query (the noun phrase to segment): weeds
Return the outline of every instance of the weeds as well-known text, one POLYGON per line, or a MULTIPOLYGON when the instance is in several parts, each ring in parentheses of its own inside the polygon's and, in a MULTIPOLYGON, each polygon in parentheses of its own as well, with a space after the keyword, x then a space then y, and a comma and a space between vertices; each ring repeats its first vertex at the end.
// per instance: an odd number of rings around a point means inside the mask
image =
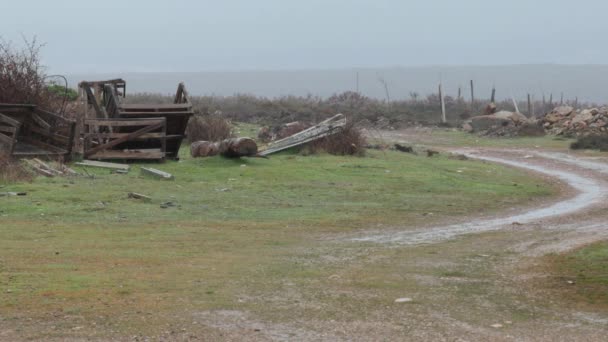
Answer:
POLYGON ((315 153, 322 151, 335 155, 348 155, 365 156, 365 146, 368 144, 364 134, 351 122, 349 122, 340 133, 332 135, 311 143, 305 149, 306 153, 315 153))
POLYGON ((210 141, 214 142, 219 141, 233 137, 232 126, 229 120, 217 115, 196 115, 190 119, 187 128, 186 133, 190 142, 201 141, 210 141))
POLYGON ((26 182, 32 181, 33 178, 31 173, 27 172, 19 163, 14 161, 8 156, 0 153, 0 183, 10 183, 28 181, 26 182))
POLYGON ((576 142, 572 143, 570 147, 575 150, 586 149, 590 149, 604 151, 608 151, 608 135, 587 135, 589 136, 580 137, 576 142))

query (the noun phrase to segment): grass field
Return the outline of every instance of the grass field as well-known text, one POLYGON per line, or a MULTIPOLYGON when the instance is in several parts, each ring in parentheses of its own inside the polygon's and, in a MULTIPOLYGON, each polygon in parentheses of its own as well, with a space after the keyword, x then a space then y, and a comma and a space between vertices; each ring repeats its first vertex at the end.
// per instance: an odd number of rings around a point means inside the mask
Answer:
POLYGON ((589 306, 604 309, 608 308, 608 241, 603 241, 589 245, 565 254, 555 254, 547 256, 546 259, 549 271, 555 280, 552 285, 561 290, 562 296, 575 305, 589 306))
MULTIPOLYGON (((420 129, 408 129, 407 131, 413 142, 422 143, 439 147, 489 147, 512 148, 537 148, 567 150, 574 139, 552 136, 550 135, 538 137, 517 137, 513 138, 509 137, 484 137, 454 129, 436 128, 424 128, 420 129)), ((373 132, 371 137, 378 139, 383 136, 373 132)), ((384 134, 391 135, 390 132, 384 134)))
POLYGON ((330 319, 338 312, 347 312, 352 319, 362 318, 368 310, 382 309, 385 300, 369 299, 354 307, 347 293, 335 295, 323 291, 332 275, 340 274, 341 291, 385 291, 389 295, 412 284, 410 279, 395 278, 391 264, 383 262, 372 272, 362 273, 360 249, 335 249, 331 258, 318 248, 327 235, 362 229, 376 229, 388 226, 411 227, 524 204, 531 200, 552 195, 556 190, 549 184, 514 169, 475 161, 462 161, 443 156, 429 158, 394 152, 370 151, 367 157, 306 156, 284 153, 268 159, 227 160, 222 158, 192 159, 184 155, 181 161, 152 166, 174 174, 176 181, 163 181, 141 176, 137 163, 127 175, 112 174, 106 170, 86 169, 90 177, 36 179, 33 183, 3 184, 2 191, 27 191, 26 197, 0 197, 0 326, 10 327, 28 338, 75 336, 129 336, 144 331, 152 336, 184 326, 192 326, 193 314, 217 309, 248 311, 259 317, 281 320, 277 315, 292 301, 319 304, 289 313, 330 319), (137 192, 153 197, 149 202, 127 198, 127 192, 137 192), (280 296, 296 289, 298 296, 280 296))

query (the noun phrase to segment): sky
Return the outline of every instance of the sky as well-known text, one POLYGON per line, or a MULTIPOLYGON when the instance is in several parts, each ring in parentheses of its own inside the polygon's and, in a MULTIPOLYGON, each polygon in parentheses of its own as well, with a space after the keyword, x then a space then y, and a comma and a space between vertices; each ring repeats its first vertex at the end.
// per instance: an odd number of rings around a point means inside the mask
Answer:
POLYGON ((608 30, 608 1, 604 0, 362 0, 197 0, 106 0, 102 1, 64 0, 0 0, 0 37, 19 45, 23 37, 35 37, 45 44, 42 57, 53 73, 70 73, 213 71, 318 69, 450 65, 584 64, 607 64, 608 46, 605 41, 608 30))

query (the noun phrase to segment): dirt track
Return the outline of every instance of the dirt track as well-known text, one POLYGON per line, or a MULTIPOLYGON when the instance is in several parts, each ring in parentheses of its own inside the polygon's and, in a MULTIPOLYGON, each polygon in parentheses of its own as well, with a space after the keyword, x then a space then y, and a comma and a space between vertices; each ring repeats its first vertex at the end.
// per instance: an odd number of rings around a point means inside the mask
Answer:
MULTIPOLYGON (((465 234, 479 233, 508 228, 517 225, 540 223, 544 220, 552 223, 545 228, 550 229, 567 230, 573 227, 552 221, 566 218, 570 215, 575 215, 585 210, 601 204, 608 196, 608 184, 599 173, 608 173, 608 164, 586 160, 578 157, 558 153, 517 150, 466 149, 464 150, 451 150, 451 152, 465 155, 470 158, 503 164, 535 172, 558 179, 573 190, 574 195, 556 202, 536 208, 530 208, 523 212, 490 219, 482 218, 446 226, 425 228, 419 230, 400 232, 385 232, 354 238, 353 241, 366 242, 388 243, 408 245, 437 242, 465 234)), ((576 230, 587 233, 591 232, 605 236, 608 231, 601 229, 602 225, 597 223, 594 217, 590 217, 585 220, 578 222, 576 230)))

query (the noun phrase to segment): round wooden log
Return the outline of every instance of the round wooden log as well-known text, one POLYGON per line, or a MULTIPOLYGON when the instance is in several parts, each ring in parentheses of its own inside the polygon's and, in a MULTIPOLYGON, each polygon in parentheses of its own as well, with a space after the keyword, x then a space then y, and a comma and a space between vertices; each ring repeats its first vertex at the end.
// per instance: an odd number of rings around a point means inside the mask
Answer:
POLYGON ((228 158, 235 158, 249 156, 255 156, 258 152, 258 148, 256 143, 253 139, 249 138, 237 138, 233 139, 228 139, 221 142, 219 148, 221 155, 228 158))
POLYGON ((191 156, 195 158, 202 157, 208 157, 217 155, 219 152, 219 148, 218 144, 206 141, 198 141, 200 142, 195 142, 191 144, 191 156))
POLYGON ((219 154, 228 158, 236 158, 250 156, 255 156, 258 152, 258 148, 256 142, 250 138, 236 138, 232 139, 229 139, 214 143, 213 142, 203 141, 195 142, 191 144, 191 153, 192 157, 207 157, 214 156, 219 154))

